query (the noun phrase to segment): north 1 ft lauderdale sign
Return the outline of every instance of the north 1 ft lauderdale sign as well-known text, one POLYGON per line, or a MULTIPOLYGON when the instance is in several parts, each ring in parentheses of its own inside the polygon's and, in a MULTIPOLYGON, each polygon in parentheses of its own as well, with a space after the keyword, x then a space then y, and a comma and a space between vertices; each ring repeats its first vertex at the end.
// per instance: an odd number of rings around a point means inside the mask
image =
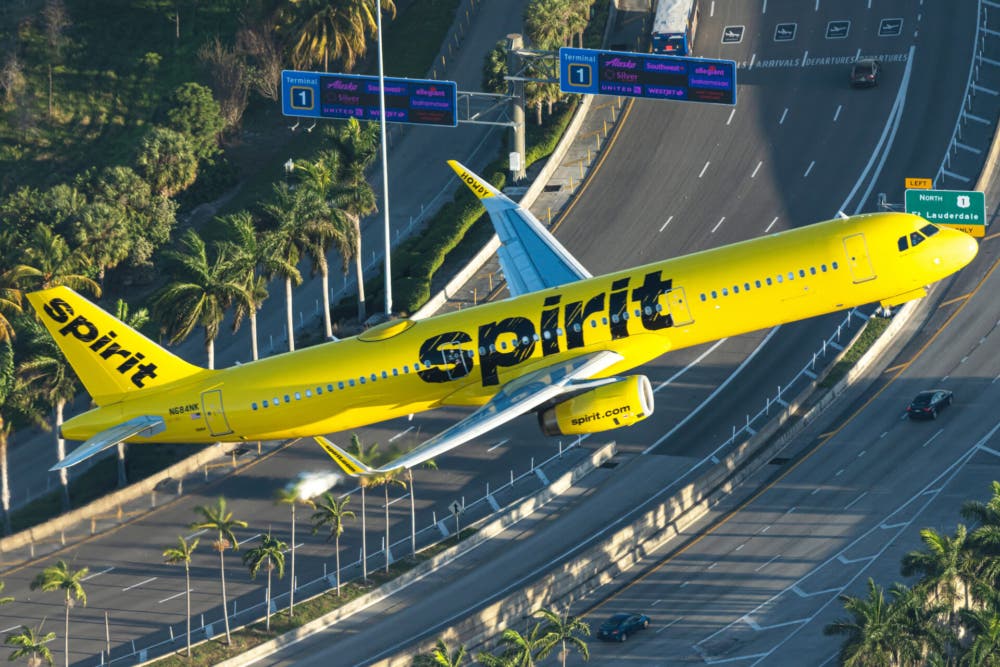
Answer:
POLYGON ((596 50, 564 47, 560 49, 560 91, 567 93, 617 95, 657 99, 732 105, 736 103, 736 65, 735 61, 596 50))
MULTIPOLYGON (((353 117, 362 120, 379 121, 379 80, 377 76, 367 76, 284 70, 282 74, 282 112, 287 116, 340 119, 353 117)), ((386 122, 436 125, 453 127, 457 126, 457 84, 451 81, 424 80, 384 77, 386 122)))
POLYGON ((965 191, 911 189, 905 191, 905 211, 920 216, 933 223, 958 229, 976 237, 984 237, 986 225, 985 202, 984 192, 965 191))

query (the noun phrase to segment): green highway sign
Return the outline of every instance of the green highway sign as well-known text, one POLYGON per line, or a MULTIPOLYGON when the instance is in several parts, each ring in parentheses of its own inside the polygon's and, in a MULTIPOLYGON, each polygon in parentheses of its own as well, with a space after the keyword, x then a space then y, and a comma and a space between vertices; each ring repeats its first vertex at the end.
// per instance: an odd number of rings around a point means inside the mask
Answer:
POLYGON ((976 237, 985 237, 986 220, 984 192, 967 191, 909 189, 905 191, 905 211, 920 216, 933 223, 958 229, 976 237))

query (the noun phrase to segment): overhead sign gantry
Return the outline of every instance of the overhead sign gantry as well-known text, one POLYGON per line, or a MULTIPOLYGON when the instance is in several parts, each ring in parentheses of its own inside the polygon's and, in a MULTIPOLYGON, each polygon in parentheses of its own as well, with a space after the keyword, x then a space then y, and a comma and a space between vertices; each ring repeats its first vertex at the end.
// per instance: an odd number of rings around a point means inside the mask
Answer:
MULTIPOLYGON (((376 122, 379 118, 379 78, 375 76, 284 70, 282 74, 282 110, 284 115, 289 116, 336 119, 354 118, 376 122)), ((385 105, 387 122, 455 127, 458 123, 457 102, 457 84, 452 81, 427 80, 385 77, 385 105)))
POLYGON ((734 105, 736 101, 736 65, 735 61, 563 47, 560 51, 560 91, 567 93, 616 95, 656 99, 734 105))

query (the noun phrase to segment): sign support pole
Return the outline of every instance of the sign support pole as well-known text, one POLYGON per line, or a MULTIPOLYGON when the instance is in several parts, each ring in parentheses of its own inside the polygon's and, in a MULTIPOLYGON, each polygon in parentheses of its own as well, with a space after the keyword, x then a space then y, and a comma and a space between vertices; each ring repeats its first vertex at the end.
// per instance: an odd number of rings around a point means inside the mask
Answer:
POLYGON ((382 16, 381 0, 377 0, 378 57, 379 75, 379 92, 381 143, 381 149, 383 185, 384 238, 385 276, 385 317, 390 319, 392 311, 391 272, 391 243, 387 154, 387 142, 383 59, 382 36, 382 16))

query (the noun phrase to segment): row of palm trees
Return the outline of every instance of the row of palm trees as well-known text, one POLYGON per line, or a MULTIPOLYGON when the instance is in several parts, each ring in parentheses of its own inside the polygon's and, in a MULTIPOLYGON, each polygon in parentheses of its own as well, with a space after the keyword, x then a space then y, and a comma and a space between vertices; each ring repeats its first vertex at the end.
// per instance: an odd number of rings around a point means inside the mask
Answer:
MULTIPOLYGON (((525 635, 513 628, 507 628, 501 635, 497 652, 481 651, 474 656, 475 663, 489 667, 534 667, 538 662, 547 659, 558 647, 561 663, 564 667, 570 650, 575 650, 585 661, 589 660, 589 648, 584 638, 591 635, 589 624, 582 620, 567 613, 560 614, 550 609, 540 609, 531 616, 539 619, 525 635)), ((461 667, 469 663, 471 657, 463 644, 453 648, 439 638, 434 649, 427 653, 416 655, 413 661, 414 667, 461 667)))
POLYGON ((993 481, 991 498, 986 502, 971 500, 962 504, 961 515, 971 526, 959 523, 951 536, 928 527, 920 531, 923 548, 908 552, 901 561, 901 574, 905 577, 919 576, 913 587, 894 582, 888 592, 869 577, 864 596, 841 595, 841 600, 848 615, 826 626, 825 634, 845 637, 840 652, 841 664, 851 667, 869 665, 891 665, 904 667, 924 665, 983 667, 1000 665, 1000 482, 993 481))

